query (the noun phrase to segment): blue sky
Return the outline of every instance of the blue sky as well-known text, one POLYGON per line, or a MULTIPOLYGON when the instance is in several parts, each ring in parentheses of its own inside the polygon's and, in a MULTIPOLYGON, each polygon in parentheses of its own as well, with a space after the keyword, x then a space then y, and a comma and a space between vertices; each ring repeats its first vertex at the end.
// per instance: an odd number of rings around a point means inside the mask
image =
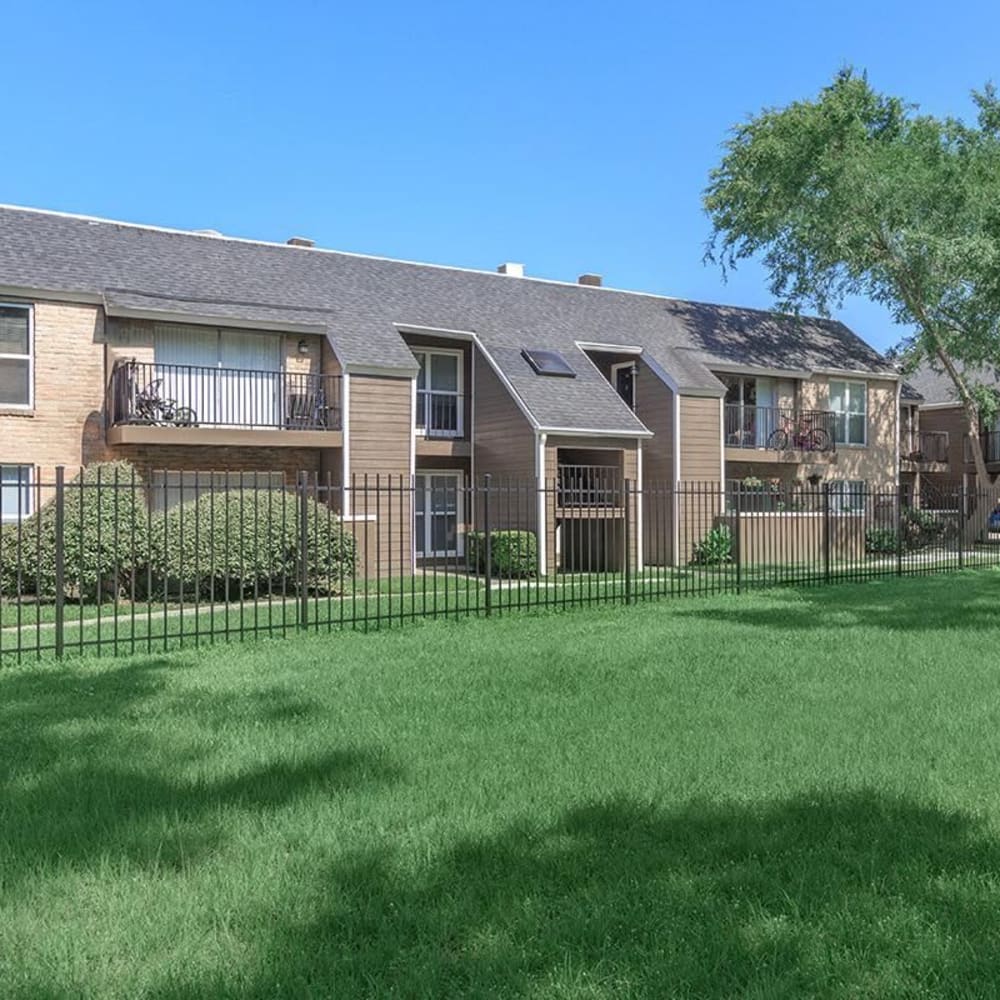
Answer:
MULTIPOLYGON (((5 3, 3 57, 0 68, 5 124, 0 170, 0 201, 271 240, 302 233, 331 248, 489 269, 506 260, 523 261, 530 275, 571 280, 584 270, 604 273, 606 284, 698 299, 765 307, 771 303, 760 269, 747 266, 727 283, 700 259, 709 228, 699 198, 729 127, 751 112, 815 93, 844 63, 867 69, 875 87, 903 95, 935 113, 968 113, 970 89, 996 77, 1000 6, 987 3, 603 3, 243 3, 179 1, 171 4, 5 3)), ((854 301, 841 314, 866 340, 887 348, 900 334, 878 307, 854 301)))

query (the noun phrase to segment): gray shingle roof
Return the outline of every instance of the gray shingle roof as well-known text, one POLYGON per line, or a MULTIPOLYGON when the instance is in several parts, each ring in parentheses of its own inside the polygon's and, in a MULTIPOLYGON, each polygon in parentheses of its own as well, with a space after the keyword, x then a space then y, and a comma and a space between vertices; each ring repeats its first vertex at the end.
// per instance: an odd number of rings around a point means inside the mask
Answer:
MULTIPOLYGON (((931 366, 928 362, 924 362, 913 374, 907 376, 907 381, 921 396, 925 404, 959 403, 957 392, 950 377, 944 372, 931 366)), ((988 367, 966 371, 960 364, 959 369, 975 383, 1000 390, 1000 370, 988 367)))
POLYGON ((102 297, 110 310, 158 312, 233 323, 273 324, 277 328, 326 330, 343 364, 414 370, 414 360, 399 333, 399 327, 424 327, 474 332, 541 426, 604 430, 622 434, 644 432, 644 427, 576 345, 580 342, 640 346, 684 391, 720 394, 723 387, 710 370, 713 364, 762 368, 850 370, 895 376, 888 362, 840 323, 578 285, 152 228, 11 207, 0 207, 0 285, 102 297), (519 352, 524 346, 562 351, 578 373, 576 379, 554 379, 536 375, 519 352))

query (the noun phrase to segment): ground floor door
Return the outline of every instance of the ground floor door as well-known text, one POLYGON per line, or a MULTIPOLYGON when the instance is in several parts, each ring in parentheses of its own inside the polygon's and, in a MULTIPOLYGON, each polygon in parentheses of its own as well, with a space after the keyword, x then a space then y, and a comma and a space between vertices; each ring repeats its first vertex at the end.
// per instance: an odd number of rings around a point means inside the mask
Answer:
POLYGON ((414 545, 417 558, 443 558, 464 555, 463 518, 463 474, 459 471, 429 471, 418 473, 414 478, 414 545))

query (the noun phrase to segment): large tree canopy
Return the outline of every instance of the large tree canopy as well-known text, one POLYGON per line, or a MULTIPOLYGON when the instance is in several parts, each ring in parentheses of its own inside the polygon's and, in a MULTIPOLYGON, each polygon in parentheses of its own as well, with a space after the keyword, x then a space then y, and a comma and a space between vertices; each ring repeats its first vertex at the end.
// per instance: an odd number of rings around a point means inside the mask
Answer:
POLYGON ((901 346, 913 364, 926 360, 950 376, 966 412, 978 479, 987 481, 978 429, 985 396, 968 373, 1000 362, 1000 104, 992 85, 972 94, 978 111, 976 124, 923 114, 900 99, 875 92, 864 76, 845 69, 814 99, 764 111, 733 129, 720 164, 712 173, 703 199, 714 228, 706 256, 728 270, 746 258, 760 257, 769 272, 769 285, 780 307, 794 312, 806 306, 825 314, 848 295, 863 295, 887 306, 896 321, 914 330, 901 346))

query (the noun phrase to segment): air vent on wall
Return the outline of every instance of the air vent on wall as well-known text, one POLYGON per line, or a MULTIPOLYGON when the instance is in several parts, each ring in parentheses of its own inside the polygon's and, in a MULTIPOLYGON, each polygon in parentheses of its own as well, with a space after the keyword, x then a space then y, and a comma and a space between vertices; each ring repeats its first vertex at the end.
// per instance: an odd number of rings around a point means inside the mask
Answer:
POLYGON ((547 376, 575 378, 576 374, 562 354, 556 351, 546 350, 522 349, 522 355, 537 374, 547 376))

